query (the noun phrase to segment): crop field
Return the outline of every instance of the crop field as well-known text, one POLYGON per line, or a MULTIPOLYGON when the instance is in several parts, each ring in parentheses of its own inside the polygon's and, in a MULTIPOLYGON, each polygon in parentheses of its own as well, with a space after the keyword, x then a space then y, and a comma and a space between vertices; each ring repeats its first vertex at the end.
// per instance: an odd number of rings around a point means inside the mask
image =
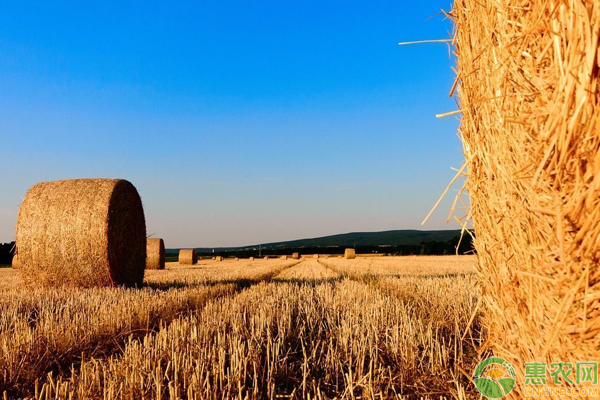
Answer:
POLYGON ((482 339, 477 309, 480 298, 474 271, 475 256, 432 256, 428 257, 373 257, 348 260, 337 257, 295 260, 217 261, 204 260, 191 267, 168 262, 165 270, 147 270, 143 288, 61 289, 33 291, 24 289, 17 270, 0 269, 0 389, 5 398, 66 399, 256 399, 475 398, 469 376, 479 359, 475 349, 482 339))

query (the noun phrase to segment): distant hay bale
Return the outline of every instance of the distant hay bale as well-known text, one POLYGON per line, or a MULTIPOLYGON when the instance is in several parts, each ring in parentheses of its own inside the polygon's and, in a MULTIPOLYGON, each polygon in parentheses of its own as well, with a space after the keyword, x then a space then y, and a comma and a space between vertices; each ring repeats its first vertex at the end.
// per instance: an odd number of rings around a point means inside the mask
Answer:
POLYGON ((355 259, 356 256, 355 249, 351 248, 346 248, 345 251, 344 255, 345 259, 355 259))
POLYGON ((279 258, 282 260, 287 260, 288 256, 287 258, 287 255, 283 255, 279 258))
POLYGON ((459 83, 457 87, 462 115, 459 137, 463 140, 467 175, 465 188, 469 193, 479 269, 482 277, 485 330, 488 334, 487 344, 494 354, 505 359, 515 367, 518 376, 524 376, 524 362, 550 363, 562 360, 575 362, 600 359, 600 231, 600 58, 599 43, 600 21, 600 1, 525 2, 514 0, 483 2, 476 0, 456 0, 452 14, 456 25, 456 45, 459 83))
POLYGON ((141 286, 144 275, 146 255, 146 229, 143 208, 139 194, 130 182, 117 179, 77 179, 39 183, 30 188, 20 209, 16 231, 16 244, 20 274, 27 287, 89 287, 123 285, 128 286, 141 286))
POLYGON ((315 254, 313 257, 313 258, 318 259, 319 258, 319 254, 315 254))
POLYGON ((249 260, 252 261, 254 260, 254 257, 249 257, 249 260))
POLYGON ((197 254, 194 249, 181 249, 179 253, 179 264, 184 265, 193 265, 197 264, 198 261, 197 254))
POLYGON ((264 260, 269 260, 269 256, 264 256, 264 260))
POLYGON ((13 269, 17 269, 19 268, 18 259, 18 255, 19 254, 15 253, 12 260, 12 267, 13 269))
POLYGON ((240 258, 236 257, 235 256, 234 261, 239 261, 239 259, 240 258))
POLYGON ((294 252, 292 255, 292 259, 298 260, 300 257, 299 253, 298 252, 294 252))
POLYGON ((159 238, 148 238, 147 243, 146 254, 147 252, 146 261, 146 269, 165 269, 165 248, 163 239, 159 238))
POLYGON ((216 256, 215 259, 215 261, 219 262, 223 261, 223 257, 221 256, 216 256))

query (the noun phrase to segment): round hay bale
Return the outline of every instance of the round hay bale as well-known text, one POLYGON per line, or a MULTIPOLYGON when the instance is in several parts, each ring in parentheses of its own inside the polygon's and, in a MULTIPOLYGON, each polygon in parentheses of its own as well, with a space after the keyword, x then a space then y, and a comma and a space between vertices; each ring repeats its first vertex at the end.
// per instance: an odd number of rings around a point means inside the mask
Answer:
POLYGON ((298 252, 294 252, 292 255, 292 259, 295 259, 296 260, 300 258, 300 256, 298 252))
POLYGON ((218 263, 219 262, 223 261, 223 257, 221 256, 216 256, 215 259, 218 263))
MULTIPOLYGON (((528 2, 527 7, 521 1, 481 2, 474 0, 456 0, 452 14, 456 24, 455 37, 458 73, 456 86, 459 96, 461 119, 459 135, 464 144, 466 181, 459 193, 468 193, 472 222, 482 296, 482 331, 488 334, 478 352, 494 354, 512 364, 519 378, 526 374, 526 364, 534 361, 549 366, 558 360, 597 360, 600 356, 600 205, 599 197, 600 179, 600 57, 599 51, 600 1, 550 2, 528 2)), ((511 398, 525 398, 525 386, 517 384, 511 398)))
POLYGON ((318 259, 319 258, 319 254, 315 254, 313 257, 313 258, 318 259))
POLYGON ((147 248, 146 269, 165 269, 165 248, 163 239, 159 238, 147 238, 147 248))
POLYGON ((142 203, 138 192, 129 181, 117 179, 76 179, 70 180, 38 183, 29 190, 19 212, 16 231, 16 243, 20 273, 26 287, 89 287, 123 285, 128 286, 141 286, 144 276, 146 253, 146 227, 142 203))
POLYGON ((249 257, 249 260, 252 261, 254 260, 254 257, 249 257))
POLYGON ((355 249, 349 248, 348 247, 345 251, 344 255, 345 259, 355 259, 356 256, 355 249))
POLYGON ((235 256, 234 261, 239 261, 239 259, 240 258, 236 257, 235 256))
POLYGON ((264 256, 264 260, 269 260, 269 256, 264 256))
POLYGON ((280 258, 280 259, 285 260, 287 260, 287 255, 282 255, 280 258))
POLYGON ((197 264, 198 260, 197 255, 194 249, 181 249, 179 253, 179 264, 184 265, 193 265, 197 264))
POLYGON ((19 254, 15 253, 12 260, 12 267, 13 269, 17 269, 19 268, 18 261, 18 255, 19 254))

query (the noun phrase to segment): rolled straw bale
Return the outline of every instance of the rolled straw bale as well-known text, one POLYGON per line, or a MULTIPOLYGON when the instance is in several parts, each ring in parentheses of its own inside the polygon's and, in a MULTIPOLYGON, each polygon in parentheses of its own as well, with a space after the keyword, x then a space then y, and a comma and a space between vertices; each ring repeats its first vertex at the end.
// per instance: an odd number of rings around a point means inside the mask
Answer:
POLYGON ((318 259, 319 258, 319 254, 315 254, 313 257, 313 258, 318 259))
POLYGON ((198 261, 197 254, 194 249, 181 249, 179 253, 179 264, 189 265, 193 265, 197 264, 198 261))
POLYGON ((223 257, 221 256, 216 256, 215 259, 218 263, 219 262, 223 261, 223 257))
POLYGON ((240 258, 236 257, 235 256, 234 261, 239 261, 239 259, 240 258))
POLYGON ((282 255, 280 258, 280 259, 285 260, 287 260, 287 255, 282 255))
POLYGON ((296 260, 300 258, 299 254, 298 252, 294 252, 292 255, 292 259, 295 259, 296 260))
POLYGON ((345 259, 355 259, 356 255, 355 253, 355 249, 351 248, 346 248, 345 251, 344 255, 345 259))
MULTIPOLYGON (((463 141, 467 175, 465 187, 469 194, 479 268, 482 277, 484 323, 488 338, 485 348, 513 364, 519 379, 523 379, 525 362, 573 362, 600 359, 600 187, 600 2, 580 0, 524 3, 519 0, 484 2, 476 0, 456 0, 452 14, 456 25, 456 44, 459 83, 457 87, 462 115, 459 135, 463 141)), ((516 397, 523 397, 518 384, 514 392, 516 397)))
POLYGON ((17 269, 19 268, 18 259, 18 255, 19 254, 15 253, 12 260, 12 267, 13 269, 17 269))
POLYGON ((147 246, 146 253, 147 251, 146 262, 146 269, 165 269, 165 248, 163 239, 159 238, 147 238, 147 246))
POLYGON ((252 261, 254 260, 254 257, 249 257, 249 260, 252 261))
POLYGON ((264 260, 268 260, 269 258, 269 256, 264 256, 264 260))
POLYGON ((143 282, 146 254, 146 229, 143 208, 139 194, 130 182, 117 179, 77 179, 71 180, 39 183, 30 188, 20 209, 16 231, 16 244, 20 274, 27 287, 88 287, 122 285, 129 286, 140 286, 143 282))

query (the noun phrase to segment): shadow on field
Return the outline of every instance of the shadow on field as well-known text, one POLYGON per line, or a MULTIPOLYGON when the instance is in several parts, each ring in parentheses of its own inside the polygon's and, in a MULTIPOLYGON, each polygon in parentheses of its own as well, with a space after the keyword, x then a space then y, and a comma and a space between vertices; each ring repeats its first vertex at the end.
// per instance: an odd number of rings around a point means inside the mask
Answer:
POLYGON ((238 291, 248 288, 263 282, 268 282, 279 281, 279 279, 275 279, 275 277, 284 271, 299 264, 301 262, 297 262, 282 267, 266 273, 260 274, 255 277, 245 277, 233 279, 209 279, 193 282, 188 282, 179 280, 175 280, 167 282, 145 282, 143 287, 158 291, 168 291, 174 289, 193 289, 203 287, 209 287, 219 285, 234 285, 238 291))

